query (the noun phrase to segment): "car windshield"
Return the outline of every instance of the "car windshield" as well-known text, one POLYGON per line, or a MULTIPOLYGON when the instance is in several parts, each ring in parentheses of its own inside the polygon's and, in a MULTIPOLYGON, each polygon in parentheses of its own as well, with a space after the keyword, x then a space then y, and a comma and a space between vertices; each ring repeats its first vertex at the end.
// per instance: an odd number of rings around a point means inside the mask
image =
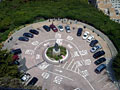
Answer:
POLYGON ((87 35, 84 35, 85 38, 87 35))

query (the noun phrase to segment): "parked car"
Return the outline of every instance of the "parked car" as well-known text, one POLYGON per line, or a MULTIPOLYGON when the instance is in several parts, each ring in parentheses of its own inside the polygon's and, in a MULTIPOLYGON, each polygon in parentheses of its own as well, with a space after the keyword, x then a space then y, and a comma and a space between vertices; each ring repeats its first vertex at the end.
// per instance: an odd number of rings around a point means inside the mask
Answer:
POLYGON ((22 74, 21 81, 26 82, 31 78, 31 75, 29 73, 25 73, 23 76, 22 74))
POLYGON ((77 35, 77 36, 81 36, 83 29, 82 28, 78 28, 77 35))
POLYGON ((35 85, 38 80, 38 78, 34 77, 33 77, 29 83, 28 82, 27 86, 34 85, 35 85))
POLYGON ((29 33, 24 33, 23 36, 33 38, 33 34, 29 33))
POLYGON ((38 31, 34 29, 30 29, 29 32, 33 34, 38 35, 40 33, 38 31))
POLYGON ((46 25, 44 25, 43 27, 48 33, 50 31, 50 27, 46 25))
POLYGON ((97 45, 93 47, 90 49, 91 54, 92 53, 94 53, 98 50, 102 48, 100 45, 97 45))
POLYGON ((93 63, 97 65, 98 65, 106 61, 107 60, 103 57, 101 58, 100 58, 93 63))
POLYGON ((98 74, 102 72, 106 67, 106 65, 104 64, 102 64, 98 66, 95 70, 96 73, 98 74))
POLYGON ((89 42, 89 43, 95 38, 93 37, 95 36, 92 35, 88 36, 87 42, 89 42))
POLYGON ((106 53, 102 50, 97 52, 92 56, 95 58, 95 59, 105 54, 106 53))
POLYGON ((57 32, 58 30, 54 24, 51 24, 50 27, 54 32, 57 32))
POLYGON ((15 55, 23 53, 22 52, 20 48, 17 49, 13 50, 10 51, 10 53, 15 55))
POLYGON ((89 32, 87 31, 85 31, 82 37, 84 40, 88 38, 89 32))
POLYGON ((65 25, 66 32, 69 33, 71 32, 70 28, 71 27, 67 25, 66 27, 65 25))
POLYGON ((12 56, 13 61, 15 61, 19 59, 19 56, 17 54, 12 56))
POLYGON ((13 64, 20 65, 20 62, 18 61, 13 61, 13 64))
POLYGON ((89 45, 89 46, 94 47, 98 42, 98 40, 92 40, 89 45))
POLYGON ((29 41, 29 38, 25 37, 19 37, 18 40, 23 41, 29 41))
POLYGON ((60 32, 64 31, 63 26, 61 25, 58 26, 59 31, 62 31, 60 32))

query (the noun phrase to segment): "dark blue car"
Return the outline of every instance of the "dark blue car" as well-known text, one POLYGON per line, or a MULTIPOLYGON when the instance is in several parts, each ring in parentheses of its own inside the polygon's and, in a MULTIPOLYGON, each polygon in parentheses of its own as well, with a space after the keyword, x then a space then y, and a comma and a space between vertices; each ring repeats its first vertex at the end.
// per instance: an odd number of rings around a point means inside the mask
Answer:
POLYGON ((33 77, 31 81, 27 84, 27 86, 34 85, 35 85, 35 83, 39 80, 35 77, 33 77))
POLYGON ((29 33, 24 33, 23 36, 31 38, 33 38, 33 34, 29 33))
POLYGON ((44 25, 43 27, 48 33, 50 31, 50 27, 46 25, 44 25))
POLYGON ((25 37, 19 37, 18 40, 23 41, 29 41, 29 38, 25 37))
POLYGON ((107 60, 103 57, 101 58, 100 58, 93 63, 97 65, 98 65, 106 61, 107 60))
POLYGON ((40 33, 38 31, 34 29, 30 29, 29 32, 34 34, 37 35, 40 33))
POLYGON ((23 53, 22 52, 20 48, 17 49, 13 50, 10 51, 10 53, 15 55, 23 53))
POLYGON ((90 44, 88 44, 92 47, 94 47, 98 42, 98 40, 92 40, 90 44))
POLYGON ((95 58, 95 59, 105 54, 106 53, 102 50, 97 52, 92 56, 95 58))
POLYGON ((77 36, 81 36, 83 29, 82 28, 78 28, 77 35, 77 36))
POLYGON ((106 67, 106 65, 104 64, 102 64, 98 66, 95 70, 96 73, 98 74, 102 72, 106 67))

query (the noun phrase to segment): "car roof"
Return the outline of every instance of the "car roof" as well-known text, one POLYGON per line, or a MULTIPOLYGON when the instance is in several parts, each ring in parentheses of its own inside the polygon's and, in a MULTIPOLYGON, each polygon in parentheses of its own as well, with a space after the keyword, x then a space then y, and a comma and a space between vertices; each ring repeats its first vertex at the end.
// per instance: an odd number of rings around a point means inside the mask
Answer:
POLYGON ((102 64, 96 68, 99 72, 102 68, 106 67, 106 65, 104 64, 102 64))

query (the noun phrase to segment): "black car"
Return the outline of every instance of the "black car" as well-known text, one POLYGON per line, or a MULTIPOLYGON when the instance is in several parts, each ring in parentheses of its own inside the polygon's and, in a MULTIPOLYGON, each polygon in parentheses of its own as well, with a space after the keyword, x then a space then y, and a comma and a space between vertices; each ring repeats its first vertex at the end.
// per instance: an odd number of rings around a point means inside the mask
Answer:
POLYGON ((98 74, 103 71, 106 67, 106 65, 104 64, 102 64, 98 66, 95 70, 96 73, 98 74))
POLYGON ((50 31, 50 27, 46 25, 44 25, 43 27, 48 33, 50 31))
POLYGON ((33 34, 29 33, 24 33, 23 36, 33 38, 33 34))
POLYGON ((92 56, 95 58, 95 59, 105 54, 106 53, 102 50, 97 52, 92 56))
POLYGON ((31 30, 30 28, 29 32, 34 34, 37 35, 40 33, 36 30, 32 29, 31 30))
POLYGON ((83 29, 82 28, 78 28, 77 35, 77 36, 81 36, 83 29))
POLYGON ((88 44, 92 47, 94 47, 98 42, 98 40, 92 40, 90 44, 88 44))
POLYGON ((23 41, 29 41, 29 38, 25 37, 19 37, 18 40, 23 41))
POLYGON ((13 50, 10 51, 10 53, 15 55, 23 53, 22 52, 20 48, 17 49, 13 50))
POLYGON ((101 58, 100 58, 93 63, 97 65, 101 64, 101 63, 106 61, 107 60, 103 57, 101 58))
POLYGON ((34 77, 33 77, 29 83, 28 82, 27 86, 34 85, 35 85, 35 84, 38 80, 38 78, 34 77))

